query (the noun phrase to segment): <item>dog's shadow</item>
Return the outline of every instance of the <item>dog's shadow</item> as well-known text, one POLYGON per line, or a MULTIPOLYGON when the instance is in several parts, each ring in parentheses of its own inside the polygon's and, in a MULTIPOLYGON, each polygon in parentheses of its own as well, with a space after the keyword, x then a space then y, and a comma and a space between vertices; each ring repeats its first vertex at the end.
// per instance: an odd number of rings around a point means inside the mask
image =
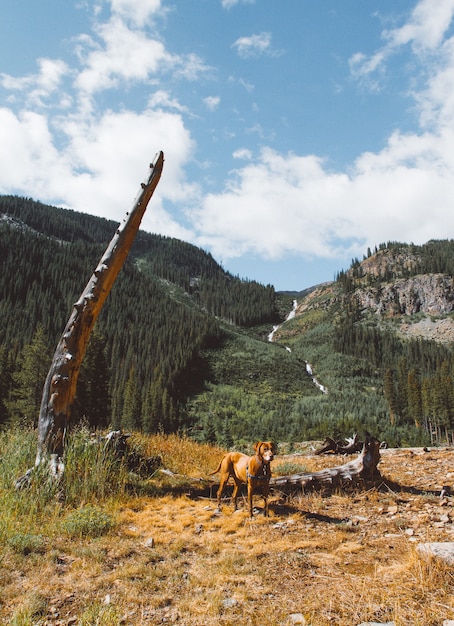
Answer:
POLYGON ((307 511, 289 503, 280 503, 270 502, 269 509, 277 517, 282 518, 294 516, 298 516, 305 519, 332 524, 345 524, 349 520, 345 518, 334 517, 329 515, 307 511))

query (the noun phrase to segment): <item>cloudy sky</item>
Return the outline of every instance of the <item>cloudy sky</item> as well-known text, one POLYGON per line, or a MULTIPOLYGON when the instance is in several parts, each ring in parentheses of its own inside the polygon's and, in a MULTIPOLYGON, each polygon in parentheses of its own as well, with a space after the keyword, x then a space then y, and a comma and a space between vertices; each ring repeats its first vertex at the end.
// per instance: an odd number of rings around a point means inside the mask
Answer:
POLYGON ((454 0, 323 0, 41 0, 10 0, 2 3, 0 26, 0 194, 15 194, 121 221, 131 207, 157 151, 165 154, 164 173, 142 223, 142 229, 183 239, 207 250, 231 273, 274 286, 279 290, 299 290, 329 279, 376 245, 391 240, 417 243, 454 237, 454 0))

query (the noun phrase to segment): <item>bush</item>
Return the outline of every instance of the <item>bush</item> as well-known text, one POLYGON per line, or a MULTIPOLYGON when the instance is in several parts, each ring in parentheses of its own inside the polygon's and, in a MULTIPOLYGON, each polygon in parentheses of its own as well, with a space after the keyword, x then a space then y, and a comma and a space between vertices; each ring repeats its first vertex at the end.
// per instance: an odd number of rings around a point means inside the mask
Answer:
POLYGON ((98 537, 105 534, 110 531, 114 524, 113 518, 98 507, 90 506, 86 506, 68 514, 62 523, 63 530, 72 537, 98 537))
POLYGON ((16 552, 25 555, 27 555, 33 552, 42 554, 45 550, 45 538, 41 535, 16 533, 8 538, 7 544, 16 552))

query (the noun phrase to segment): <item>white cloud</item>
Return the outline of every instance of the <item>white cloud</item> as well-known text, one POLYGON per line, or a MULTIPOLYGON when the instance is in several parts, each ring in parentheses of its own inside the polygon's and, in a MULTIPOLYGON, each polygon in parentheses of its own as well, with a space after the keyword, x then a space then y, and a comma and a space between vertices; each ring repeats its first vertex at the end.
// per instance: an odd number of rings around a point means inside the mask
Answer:
POLYGON ((242 159, 250 161, 252 158, 252 151, 246 148, 236 150, 233 154, 234 159, 242 159))
POLYGON ((436 48, 440 45, 445 34, 451 23, 454 11, 454 0, 443 0, 443 2, 435 3, 431 0, 422 0, 415 6, 410 19, 403 27, 384 32, 384 35, 392 48, 396 48, 400 46, 412 43, 416 50, 432 50, 436 48))
POLYGON ((263 33, 238 38, 231 46, 236 49, 239 56, 243 58, 252 58, 260 56, 270 50, 271 42, 271 34, 268 32, 261 32, 263 33))
POLYGON ((61 84, 62 80, 69 72, 67 64, 60 60, 52 60, 43 58, 39 58, 37 62, 39 70, 37 74, 18 78, 5 74, 0 74, 0 83, 6 90, 21 93, 25 93, 29 106, 37 105, 44 106, 46 100, 51 96, 53 96, 61 84))
POLYGON ((256 0, 221 0, 221 3, 222 7, 229 9, 238 4, 254 4, 256 0))
POLYGON ((204 97, 203 101, 209 111, 213 111, 217 109, 220 103, 220 97, 218 96, 210 96, 205 98, 204 97))
MULTIPOLYGON (((383 47, 370 57, 362 53, 355 53, 350 60, 350 68, 354 77, 364 79, 379 70, 383 70, 385 64, 392 55, 398 52, 400 48, 410 44, 414 53, 419 54, 438 53, 444 37, 452 21, 454 13, 454 0, 446 0, 435 4, 432 0, 420 0, 413 10, 408 21, 401 27, 384 31, 383 36, 386 43, 383 47)), ((377 89, 378 81, 371 80, 372 89, 377 89)))
POLYGON ((227 259, 251 252, 272 260, 294 252, 310 258, 342 256, 349 249, 352 256, 363 253, 366 247, 390 240, 412 241, 422 243, 432 238, 444 238, 454 230, 454 212, 451 207, 454 194, 454 159, 451 155, 454 144, 454 133, 450 130, 439 136, 394 135, 381 153, 361 155, 350 175, 327 171, 322 161, 314 156, 281 155, 266 148, 258 159, 232 174, 224 193, 207 195, 195 219, 199 228, 201 245, 211 246, 216 256, 227 259))
POLYGON ((127 21, 127 20, 132 21, 135 25, 140 26, 146 23, 154 16, 158 13, 162 14, 161 0, 110 0, 112 13, 127 21))
POLYGON ((106 89, 115 87, 119 80, 130 81, 143 81, 151 74, 156 73, 160 67, 176 64, 176 59, 166 51, 164 45, 159 41, 148 38, 145 32, 128 28, 124 22, 116 17, 108 22, 98 26, 98 33, 102 44, 89 52, 85 60, 85 67, 80 73, 76 81, 76 87, 90 94, 106 89))
POLYGON ((158 90, 149 97, 148 104, 149 108, 164 108, 173 109, 180 112, 189 112, 187 108, 180 103, 176 98, 172 98, 168 92, 164 90, 158 90))

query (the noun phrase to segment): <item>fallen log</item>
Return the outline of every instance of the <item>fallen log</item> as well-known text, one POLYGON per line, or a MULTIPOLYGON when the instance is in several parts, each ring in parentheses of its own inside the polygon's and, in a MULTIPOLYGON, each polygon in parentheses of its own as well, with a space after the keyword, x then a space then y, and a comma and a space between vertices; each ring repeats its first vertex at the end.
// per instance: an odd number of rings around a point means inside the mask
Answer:
POLYGON ((346 441, 337 441, 330 437, 326 437, 322 445, 323 446, 314 452, 318 455, 329 453, 338 454, 351 454, 361 452, 364 442, 360 441, 357 434, 354 434, 352 438, 347 438, 346 441))
POLYGON ((361 452, 356 459, 340 466, 325 469, 315 472, 272 477, 270 481, 270 486, 284 491, 290 491, 295 489, 305 491, 327 488, 331 489, 337 486, 353 485, 357 485, 362 482, 371 482, 380 478, 380 473, 377 468, 380 458, 380 443, 375 437, 367 436, 361 452))
MULTIPOLYGON (((164 161, 164 156, 162 150, 151 165, 146 182, 142 183, 140 192, 135 200, 133 208, 116 231, 87 285, 76 303, 57 346, 44 386, 38 422, 38 442, 35 468, 47 459, 50 464, 50 473, 56 479, 60 478, 64 470, 63 456, 65 443, 65 436, 70 418, 70 414, 75 395, 80 368, 86 349, 90 333, 106 299, 129 253, 147 206, 160 179, 164 161)), ((31 469, 15 483, 17 489, 29 484, 31 469)))

